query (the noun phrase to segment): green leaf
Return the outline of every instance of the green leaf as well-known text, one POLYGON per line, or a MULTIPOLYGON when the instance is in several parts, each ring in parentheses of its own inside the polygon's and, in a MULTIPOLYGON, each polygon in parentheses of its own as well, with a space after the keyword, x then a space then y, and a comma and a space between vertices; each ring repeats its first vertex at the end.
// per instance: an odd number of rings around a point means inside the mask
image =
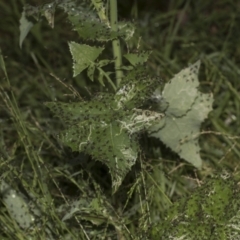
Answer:
POLYGON ((142 66, 140 66, 136 69, 131 70, 133 71, 128 72, 127 76, 122 80, 121 85, 117 91, 115 97, 115 101, 117 101, 119 106, 119 107, 123 107, 129 109, 137 108, 142 106, 146 100, 150 97, 154 90, 158 87, 160 83, 158 80, 158 78, 149 76, 146 69, 142 66))
POLYGON ((229 238, 233 236, 239 236, 239 230, 240 204, 239 200, 240 196, 240 192, 239 185, 233 177, 225 174, 217 175, 209 180, 201 187, 197 189, 188 197, 175 202, 174 204, 170 209, 166 211, 165 215, 160 224, 157 224, 153 227, 151 239, 197 239, 205 240, 223 239, 221 240, 230 239, 238 239, 236 238, 229 238))
POLYGON ((85 12, 83 12, 80 14, 71 16, 69 14, 68 18, 73 25, 74 26, 73 30, 77 31, 79 35, 82 39, 88 40, 101 41, 108 41, 117 37, 117 33, 111 31, 111 28, 103 22, 101 22, 99 18, 94 15, 94 14, 85 12))
POLYGON ((139 149, 138 137, 141 132, 146 130, 154 124, 159 123, 164 116, 163 114, 149 110, 144 110, 139 108, 159 84, 158 78, 149 77, 144 68, 141 67, 128 73, 121 83, 121 85, 115 94, 109 93, 100 93, 94 96, 91 101, 86 101, 71 103, 51 102, 45 103, 56 116, 60 118, 66 125, 66 129, 59 134, 59 139, 74 151, 82 151, 92 156, 95 160, 99 160, 109 168, 112 181, 113 191, 115 192, 121 184, 124 178, 136 161, 138 155, 139 149))
POLYGON ((76 77, 79 74, 85 69, 91 65, 97 58, 104 49, 105 48, 96 47, 92 47, 88 45, 75 43, 76 42, 73 42, 69 43, 70 52, 71 52, 73 59, 73 65, 74 75, 72 76, 76 77))
POLYGON ((171 116, 179 117, 185 115, 186 113, 191 107, 195 100, 197 96, 197 91, 198 93, 197 87, 199 86, 198 77, 198 73, 200 65, 200 61, 197 61, 197 62, 189 67, 184 69, 174 76, 174 78, 169 81, 164 87, 164 89, 162 93, 162 97, 168 102, 169 106, 167 110, 168 115, 173 115, 171 116))
MULTIPOLYGON (((59 137, 66 144, 74 150, 81 151, 85 151, 104 163, 110 168, 111 175, 113 176, 113 186, 117 178, 119 182, 118 174, 123 177, 130 168, 132 164, 128 165, 123 163, 126 159, 123 156, 135 161, 137 154, 136 150, 130 150, 130 155, 128 156, 123 153, 121 149, 122 149, 129 144, 125 138, 129 136, 113 123, 115 119, 119 119, 123 114, 121 111, 115 112, 116 105, 113 101, 113 96, 110 94, 102 94, 89 102, 67 103, 46 103, 47 106, 69 126, 67 130, 62 132, 59 137), (117 174, 113 173, 119 168, 120 169, 117 174), (102 146, 103 143, 106 142, 104 146, 102 146)), ((133 148, 135 148, 136 144, 133 144, 133 148)))
POLYGON ((134 25, 130 23, 120 22, 118 22, 118 31, 113 31, 109 24, 108 25, 108 21, 101 21, 97 15, 92 10, 88 10, 88 12, 85 8, 83 12, 79 10, 74 13, 69 14, 68 18, 72 24, 73 24, 74 28, 73 30, 77 31, 79 35, 82 39, 98 41, 103 42, 112 40, 118 37, 121 37, 127 40, 129 39, 133 36, 135 29, 134 25))
POLYGON ((65 144, 72 148, 73 151, 82 151, 90 155, 95 159, 100 161, 108 166, 112 179, 113 192, 117 190, 125 176, 136 162, 139 150, 139 145, 137 135, 162 119, 163 115, 159 113, 148 110, 133 108, 126 109, 122 103, 118 101, 119 97, 123 97, 122 94, 127 96, 132 89, 136 87, 138 94, 123 100, 126 105, 134 98, 137 104, 141 101, 143 96, 150 94, 146 91, 151 89, 153 79, 147 77, 142 79, 145 83, 138 89, 136 84, 127 90, 127 87, 122 86, 122 89, 125 89, 125 93, 118 91, 118 96, 108 93, 101 93, 88 102, 67 103, 53 102, 45 103, 53 112, 64 121, 68 128, 59 134, 59 139, 65 144))
POLYGON ((133 66, 140 65, 141 65, 147 61, 149 56, 151 53, 151 51, 147 51, 145 52, 133 53, 125 54, 124 56, 133 66))
POLYGON ((57 116, 60 116, 69 127, 59 135, 59 139, 65 144, 72 148, 73 151, 83 151, 93 156, 95 159, 100 161, 107 165, 110 170, 110 173, 112 177, 112 183, 114 191, 117 190, 126 174, 135 162, 137 157, 138 149, 138 144, 134 137, 135 136, 129 137, 128 132, 120 124, 114 123, 114 119, 120 119, 124 114, 119 111, 118 112, 112 111, 110 107, 99 101, 99 102, 92 101, 90 102, 83 102, 67 104, 61 103, 45 103, 57 116))
POLYGON ((33 26, 34 24, 31 22, 27 20, 25 11, 25 9, 22 13, 20 21, 20 31, 19 44, 20 48, 22 48, 22 44, 27 35, 33 26))
POLYGON ((171 80, 164 89, 161 97, 168 103, 165 113, 166 115, 165 120, 165 124, 162 122, 151 127, 149 130, 150 135, 159 139, 174 151, 179 154, 179 156, 196 167, 201 169, 202 161, 199 153, 200 151, 198 140, 200 133, 200 127, 202 122, 207 118, 208 114, 212 109, 213 97, 211 94, 202 94, 195 89, 198 85, 196 76, 199 66, 199 61, 197 63, 182 71, 171 80))
POLYGON ((96 100, 88 101, 67 103, 59 102, 46 102, 45 105, 50 108, 52 112, 63 120, 63 122, 69 126, 74 125, 81 122, 86 122, 90 120, 94 122, 99 123, 100 118, 103 122, 110 123, 112 120, 111 108, 115 107, 111 103, 112 95, 110 94, 103 97, 102 95, 100 96, 95 96, 96 100))
POLYGON ((198 96, 194 103, 192 107, 185 116, 176 118, 171 116, 166 113, 165 124, 163 127, 162 123, 154 126, 150 130, 151 136, 158 138, 174 151, 179 154, 179 156, 199 169, 202 165, 202 161, 199 152, 200 152, 200 148, 198 143, 198 139, 200 134, 200 128, 201 124, 208 114, 212 109, 213 98, 211 94, 202 94, 198 93, 198 96))

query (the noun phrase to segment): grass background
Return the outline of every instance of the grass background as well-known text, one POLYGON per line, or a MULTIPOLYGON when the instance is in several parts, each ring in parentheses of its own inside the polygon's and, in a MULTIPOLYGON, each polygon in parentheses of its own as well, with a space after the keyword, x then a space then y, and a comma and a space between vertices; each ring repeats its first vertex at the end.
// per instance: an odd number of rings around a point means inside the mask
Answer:
MULTIPOLYGON (((204 92, 214 92, 214 109, 202 126, 202 133, 200 140, 203 169, 198 171, 182 160, 163 145, 144 138, 142 147, 146 150, 146 155, 133 169, 128 175, 118 193, 111 195, 111 182, 106 169, 99 163, 95 163, 91 158, 79 157, 77 153, 73 153, 56 140, 55 135, 64 127, 61 121, 53 117, 42 102, 55 100, 66 101, 66 94, 71 94, 68 90, 48 73, 53 73, 67 84, 72 86, 83 96, 90 97, 92 92, 101 90, 97 84, 91 82, 83 75, 72 79, 72 59, 66 41, 78 41, 76 33, 72 32, 63 13, 56 14, 54 30, 50 28, 45 21, 36 24, 24 42, 21 50, 19 46, 19 21, 23 5, 27 2, 34 5, 44 3, 40 1, 28 1, 2 0, 0 4, 0 43, 10 81, 10 87, 1 70, 0 75, 1 96, 0 101, 0 171, 2 176, 18 189, 23 187, 36 196, 44 206, 43 211, 48 214, 45 218, 53 224, 56 229, 55 233, 57 237, 67 230, 61 224, 57 224, 56 210, 50 203, 60 204, 64 202, 64 198, 72 200, 80 196, 88 188, 81 188, 82 180, 91 182, 91 191, 98 191, 105 195, 120 218, 126 213, 129 223, 125 224, 133 236, 140 236, 150 224, 161 217, 161 213, 176 199, 189 194, 189 189, 199 185, 208 176, 223 168, 239 176, 240 144, 239 138, 240 132, 240 47, 239 43, 240 35, 240 1, 223 0, 195 1, 178 0, 174 1, 119 1, 119 19, 135 20, 138 28, 134 38, 128 45, 132 49, 140 42, 139 49, 152 49, 153 52, 147 66, 167 82, 171 77, 189 64, 201 59, 202 63, 199 77, 201 84, 200 89, 204 92), (72 184, 72 175, 76 170, 82 173, 75 178, 76 184, 72 184), (79 159, 79 164, 72 166, 71 159, 79 159), (92 186, 97 182, 101 187, 101 191, 92 186), (131 209, 135 208, 135 214, 131 216, 131 209)), ((1 205, 2 216, 0 220, 1 232, 1 239, 24 239, 24 232, 7 217, 6 210, 1 205), (2 230, 6 225, 10 229, 7 233, 2 230)), ((42 236, 44 229, 38 232, 38 237, 42 236)))

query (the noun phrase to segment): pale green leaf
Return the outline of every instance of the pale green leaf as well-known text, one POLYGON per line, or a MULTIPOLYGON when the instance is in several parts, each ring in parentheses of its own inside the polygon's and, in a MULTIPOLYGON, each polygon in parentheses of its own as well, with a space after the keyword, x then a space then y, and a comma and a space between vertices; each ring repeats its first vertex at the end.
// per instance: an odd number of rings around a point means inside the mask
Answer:
POLYGON ((200 134, 200 127, 203 120, 207 118, 208 114, 212 109, 213 98, 212 95, 198 93, 198 96, 194 103, 192 107, 185 116, 176 118, 166 113, 165 124, 163 127, 161 123, 150 128, 150 132, 151 136, 158 138, 169 147, 174 151, 179 154, 179 156, 195 166, 195 167, 200 168, 202 164, 202 161, 200 155, 200 148, 198 143, 198 139, 200 134))
POLYGON ((109 167, 113 182, 112 183, 114 191, 116 191, 125 176, 135 162, 137 157, 138 149, 138 145, 133 136, 129 137, 127 130, 120 126, 121 124, 114 123, 116 119, 120 119, 123 117, 124 113, 120 111, 113 111, 117 104, 111 101, 111 94, 99 97, 95 100, 99 100, 97 101, 73 103, 56 103, 54 102, 46 103, 46 105, 70 127, 59 135, 60 140, 65 144, 72 148, 73 151, 83 151, 93 156, 97 160, 101 161, 109 167))
POLYGON ((82 39, 88 39, 98 41, 108 41, 118 36, 116 32, 112 32, 110 27, 103 22, 100 21, 96 16, 91 14, 91 12, 88 16, 87 12, 81 14, 71 16, 70 14, 68 17, 70 21, 73 25, 74 26, 73 30, 77 31, 79 35, 82 39))
POLYGON ((73 61, 73 65, 74 75, 72 76, 76 77, 79 74, 85 69, 91 65, 97 58, 104 49, 104 48, 97 47, 93 47, 85 44, 79 44, 74 42, 70 42, 69 45, 70 51, 72 55, 73 61))
POLYGON ((95 159, 100 161, 109 167, 110 173, 112 177, 112 181, 113 191, 115 192, 121 184, 125 176, 129 171, 134 164, 137 158, 138 149, 138 145, 134 138, 130 138, 127 131, 116 124, 106 124, 103 120, 101 124, 94 123, 89 126, 89 122, 77 124, 72 126, 68 129, 62 132, 59 137, 61 141, 71 147, 73 151, 83 151, 88 154, 92 155, 95 159))
POLYGON ((115 108, 111 101, 113 97, 109 94, 102 99, 100 95, 99 97, 95 96, 96 100, 89 101, 65 103, 61 102, 46 102, 45 105, 50 108, 50 109, 55 115, 59 117, 63 120, 65 124, 69 125, 73 125, 82 122, 90 120, 99 123, 100 119, 104 122, 108 123, 112 121, 111 108, 115 108))
POLYGON ((197 61, 196 63, 182 70, 177 74, 165 85, 162 93, 162 97, 167 101, 169 105, 167 111, 169 115, 172 115, 176 117, 179 117, 185 114, 191 107, 195 100, 197 96, 197 88, 199 85, 198 77, 198 73, 200 65, 200 61, 197 61))
POLYGON ((198 82, 196 74, 199 70, 199 61, 188 68, 183 70, 172 79, 163 90, 163 94, 158 98, 164 98, 159 104, 161 109, 161 102, 167 102, 169 106, 165 107, 165 113, 166 115, 164 124, 163 126, 163 121, 158 124, 152 126, 149 130, 150 135, 159 139, 174 151, 179 154, 179 156, 196 167, 201 169, 202 163, 200 155, 200 148, 198 142, 201 123, 207 118, 208 114, 212 109, 213 98, 211 94, 203 94, 197 91, 198 82))

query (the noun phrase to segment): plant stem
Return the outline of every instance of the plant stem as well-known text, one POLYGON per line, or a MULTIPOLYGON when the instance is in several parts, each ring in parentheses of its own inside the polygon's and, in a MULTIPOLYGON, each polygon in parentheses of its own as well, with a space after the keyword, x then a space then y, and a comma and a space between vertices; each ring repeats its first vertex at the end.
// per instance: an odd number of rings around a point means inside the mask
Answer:
POLYGON ((97 68, 101 74, 102 74, 106 77, 108 81, 111 85, 113 88, 115 92, 117 89, 115 85, 111 79, 106 72, 104 72, 101 68, 97 68))
MULTIPOLYGON (((115 64, 116 82, 116 86, 119 87, 121 81, 123 76, 123 73, 121 69, 122 63, 122 55, 121 50, 120 41, 117 37, 116 39, 113 39, 112 43, 114 59, 115 59, 115 64)), ((112 30, 117 32, 118 28, 118 23, 117 4, 117 0, 110 0, 110 23, 112 30)))

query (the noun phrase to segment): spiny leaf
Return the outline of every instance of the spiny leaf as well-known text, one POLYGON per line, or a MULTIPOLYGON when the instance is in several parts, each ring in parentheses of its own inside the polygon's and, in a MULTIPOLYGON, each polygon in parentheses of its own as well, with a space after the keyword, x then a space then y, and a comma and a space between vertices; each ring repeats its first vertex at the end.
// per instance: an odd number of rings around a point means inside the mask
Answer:
POLYGON ((178 117, 185 115, 186 113, 191 107, 195 100, 197 96, 197 88, 199 84, 198 79, 198 73, 200 65, 200 61, 197 61, 197 62, 189 67, 182 70, 171 79, 164 87, 164 89, 162 93, 162 97, 167 101, 169 105, 167 110, 168 114, 173 116, 178 117))
POLYGON ((167 84, 166 89, 164 87, 163 93, 161 97, 169 104, 165 111, 166 116, 165 119, 165 124, 161 123, 151 127, 149 130, 150 135, 159 139, 174 151, 181 157, 199 169, 202 165, 202 161, 199 153, 200 149, 198 142, 200 132, 199 132, 201 124, 208 114, 212 109, 213 98, 211 94, 202 94, 195 89, 198 85, 197 80, 195 75, 199 67, 199 62, 196 63, 178 74, 167 84), (188 101, 183 98, 185 96, 188 101), (191 86, 187 86, 188 83, 191 86))
POLYGON ((198 96, 194 103, 192 107, 185 116, 177 118, 170 115, 170 117, 166 111, 165 125, 164 126, 161 124, 153 126, 150 130, 151 132, 151 136, 158 138, 174 151, 181 157, 198 168, 201 168, 202 162, 199 152, 200 152, 200 148, 198 143, 198 139, 200 134, 199 130, 202 122, 207 116, 212 109, 212 104, 213 100, 212 95, 198 93, 198 96))
POLYGON ((77 11, 73 14, 69 14, 68 18, 73 25, 73 30, 77 31, 79 35, 81 38, 91 40, 100 41, 100 42, 113 40, 115 38, 120 37, 125 39, 129 39, 132 37, 135 30, 134 25, 130 23, 120 22, 118 24, 118 31, 113 31, 109 24, 108 25, 108 21, 100 21, 99 17, 97 17, 96 13, 91 10, 88 11, 87 12, 85 8, 84 11, 77 11))
MULTIPOLYGON (((95 100, 84 102, 74 102, 70 103, 56 102, 46 102, 45 105, 50 108, 52 112, 63 120, 63 122, 69 126, 72 125, 82 122, 86 122, 90 120, 99 123, 100 121, 101 120, 108 123, 113 120, 112 119, 112 114, 111 109, 114 105, 111 104, 111 100, 109 103, 105 102, 105 97, 104 99, 99 97, 98 99, 102 101, 93 101, 95 100)), ((109 98, 106 97, 106 99, 112 99, 110 94, 109 98)))
POLYGON ((68 18, 73 26, 73 30, 77 31, 79 35, 82 39, 100 41, 109 41, 115 38, 120 37, 126 39, 130 39, 133 35, 135 28, 132 23, 120 22, 118 24, 118 30, 114 32, 111 28, 108 20, 105 13, 105 5, 102 1, 100 2, 94 1, 97 12, 89 7, 86 3, 86 1, 64 0, 60 1, 56 0, 45 4, 43 4, 37 7, 35 7, 28 5, 24 8, 20 22, 20 38, 19 42, 21 47, 22 43, 33 24, 26 19, 26 16, 35 18, 38 22, 44 15, 52 29, 54 26, 54 19, 55 9, 58 8, 65 10, 63 11, 68 14, 68 18))
POLYGON ((116 93, 115 97, 115 101, 117 101, 119 106, 122 107, 129 109, 137 108, 143 105, 144 102, 150 97, 153 92, 160 84, 159 80, 155 77, 151 77, 147 72, 147 70, 142 66, 140 66, 136 69, 134 69, 128 73, 126 77, 122 80, 121 85, 116 93))
POLYGON ((61 132, 59 139, 65 144, 72 148, 73 151, 83 151, 108 166, 110 173, 112 177, 112 184, 114 193, 117 190, 125 176, 134 164, 137 158, 138 148, 137 142, 134 138, 134 136, 130 137, 127 131, 116 124, 112 123, 107 124, 106 122, 99 119, 98 123, 94 122, 90 124, 91 120, 74 125, 71 126, 67 129, 61 132))
POLYGON ((151 53, 151 51, 147 51, 145 52, 133 53, 125 54, 124 56, 133 66, 140 65, 141 65, 147 61, 149 56, 151 53))
MULTIPOLYGON (((122 181, 136 161, 139 149, 137 134, 145 130, 153 124, 158 122, 162 119, 163 115, 156 112, 134 108, 125 109, 123 105, 119 103, 118 99, 115 95, 108 93, 102 93, 97 95, 90 102, 64 103, 51 102, 46 104, 51 110, 67 124, 67 129, 63 131, 59 134, 59 139, 65 144, 72 148, 73 151, 82 151, 93 156, 93 158, 100 161, 108 166, 112 179, 113 192, 115 192, 121 184, 122 181)), ((145 88, 153 83, 150 79, 146 79, 147 85, 140 85, 138 96, 134 95, 136 104, 146 95, 145 88)), ((126 105, 128 105, 128 101, 132 101, 132 97, 131 97, 124 100, 126 105)), ((130 90, 126 88, 124 94, 128 95, 130 90)), ((118 91, 118 97, 122 94, 118 91)), ((151 89, 151 87, 146 89, 151 89)))
POLYGON ((100 160, 109 167, 113 182, 114 192, 118 188, 122 180, 135 162, 137 157, 138 146, 134 139, 129 138, 127 131, 120 127, 121 125, 114 124, 114 120, 123 118, 124 112, 119 111, 117 112, 114 111, 115 103, 107 102, 112 97, 107 95, 98 97, 98 102, 93 101, 89 102, 83 102, 67 104, 61 103, 46 103, 47 106, 69 126, 68 129, 62 132, 59 137, 63 143, 69 146, 76 151, 83 151, 93 156, 96 160, 100 160))
MULTIPOLYGON (((68 16, 68 18, 73 25, 74 26, 73 30, 77 31, 79 35, 82 39, 85 39, 99 41, 109 41, 113 36, 111 38, 111 28, 104 23, 100 22, 100 21, 96 16, 91 14, 89 16, 86 12, 82 12, 84 13, 78 15, 68 16)), ((116 38, 116 33, 115 36, 116 38)))
POLYGON ((96 47, 92 47, 88 45, 84 44, 79 44, 74 42, 70 42, 72 43, 69 43, 70 52, 71 52, 73 59, 73 61, 74 77, 81 73, 81 72, 92 64, 97 58, 104 49, 105 48, 96 47))
POLYGON ((70 5, 74 4, 74 0, 70 1, 69 0, 57 1, 58 0, 54 1, 36 7, 30 5, 25 6, 21 16, 20 23, 20 27, 19 25, 20 31, 19 44, 20 48, 22 48, 22 44, 27 35, 31 29, 34 25, 34 23, 28 20, 27 17, 33 17, 36 21, 40 20, 42 16, 45 16, 49 24, 53 29, 54 25, 54 16, 56 7, 58 7, 62 8, 66 10, 66 5, 70 5))

